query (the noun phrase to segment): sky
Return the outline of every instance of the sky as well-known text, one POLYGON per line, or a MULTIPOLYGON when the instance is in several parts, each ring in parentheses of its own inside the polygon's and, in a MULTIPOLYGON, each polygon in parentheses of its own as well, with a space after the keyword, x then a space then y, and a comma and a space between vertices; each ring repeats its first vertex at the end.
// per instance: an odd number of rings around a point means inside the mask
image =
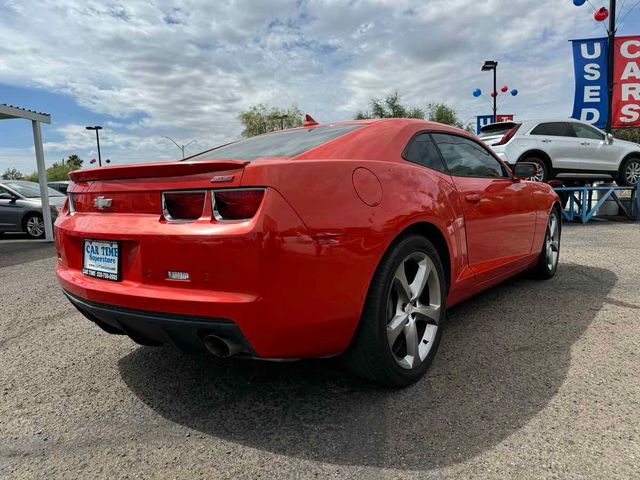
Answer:
MULTIPOLYGON (((85 131, 85 125, 102 125, 101 146, 103 159, 110 158, 113 164, 179 159, 181 153, 164 135, 184 144, 195 140, 186 153, 192 153, 240 137, 239 112, 259 103, 280 107, 295 105, 321 122, 348 120, 359 110, 367 110, 370 99, 398 91, 407 105, 425 108, 430 102, 444 102, 454 107, 465 123, 482 114, 491 114, 491 74, 479 70, 484 60, 498 60, 498 84, 519 89, 518 97, 500 96, 499 113, 514 113, 519 119, 571 115, 574 86, 570 39, 604 36, 604 25, 595 21, 589 3, 577 8, 571 0, 219 0, 154 1, 0 0, 0 102, 52 114, 52 125, 42 125, 47 165, 75 153, 86 161, 97 156, 94 132, 85 131), (471 95, 474 88, 482 88, 484 95, 478 100, 471 95)), ((32 131, 26 120, 0 121, 0 173, 13 166, 28 174, 35 170, 32 131)), ((640 34, 640 5, 619 26, 620 35, 640 34)), ((640 0, 621 0, 622 15, 640 0)))

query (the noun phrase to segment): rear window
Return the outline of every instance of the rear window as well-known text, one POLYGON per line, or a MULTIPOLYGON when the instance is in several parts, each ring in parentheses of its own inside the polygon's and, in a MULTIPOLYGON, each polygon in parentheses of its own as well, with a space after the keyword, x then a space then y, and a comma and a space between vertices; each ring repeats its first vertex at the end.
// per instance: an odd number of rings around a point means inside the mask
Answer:
POLYGON ((481 128, 481 133, 479 134, 479 138, 483 138, 491 136, 499 136, 504 135, 518 124, 511 122, 501 122, 503 123, 492 124, 481 128))
POLYGON ((264 157, 293 157, 354 130, 361 127, 360 123, 350 125, 321 126, 303 129, 289 130, 270 133, 245 139, 210 150, 189 158, 189 161, 225 159, 244 160, 251 160, 264 157))

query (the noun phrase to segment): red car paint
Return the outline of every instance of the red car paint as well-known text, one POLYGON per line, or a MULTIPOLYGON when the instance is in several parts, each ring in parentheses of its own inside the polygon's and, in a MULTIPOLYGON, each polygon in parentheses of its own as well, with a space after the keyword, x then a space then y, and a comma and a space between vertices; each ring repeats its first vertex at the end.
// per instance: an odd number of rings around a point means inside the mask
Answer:
POLYGON ((63 288, 74 296, 94 303, 152 312, 230 319, 237 325, 257 356, 267 358, 323 357, 338 354, 347 349, 359 320, 370 282, 382 255, 397 237, 410 228, 441 240, 443 262, 448 269, 448 306, 452 305, 535 264, 541 250, 549 214, 558 198, 549 185, 510 178, 455 177, 403 160, 402 152, 415 133, 426 131, 458 134, 477 141, 473 135, 442 125, 408 118, 357 122, 364 126, 292 158, 261 158, 249 162, 229 160, 190 161, 96 168, 71 173, 75 213, 65 208, 55 223, 58 258, 56 273, 63 288), (262 203, 252 219, 228 224, 214 220, 210 200, 212 188, 266 187, 262 203), (121 241, 121 282, 111 282, 82 274, 83 238, 121 241), (165 191, 205 189, 207 199, 202 217, 194 222, 170 223, 162 217, 161 192, 165 191), (99 195, 113 200, 109 209, 100 210, 92 203, 99 195), (189 281, 167 279, 167 271, 189 272, 189 281))

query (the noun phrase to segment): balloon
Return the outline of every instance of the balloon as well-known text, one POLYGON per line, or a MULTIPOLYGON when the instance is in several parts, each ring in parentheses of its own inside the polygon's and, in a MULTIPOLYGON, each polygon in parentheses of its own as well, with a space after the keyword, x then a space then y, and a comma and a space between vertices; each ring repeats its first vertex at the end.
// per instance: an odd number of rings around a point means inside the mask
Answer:
POLYGON ((510 93, 511 93, 512 96, 517 96, 519 92, 518 91, 517 89, 512 89, 510 93))
POLYGON ((594 19, 599 22, 601 22, 607 19, 609 15, 609 12, 606 7, 601 7, 600 9, 594 12, 594 19))
POLYGON ((473 90, 473 96, 475 97, 479 97, 483 94, 482 93, 481 89, 477 88, 473 90))
POLYGON ((501 90, 503 93, 507 93, 509 89, 508 90, 508 85, 507 87, 506 85, 502 87, 501 90))
POLYGON ((586 2, 586 0, 573 0, 574 5, 579 7, 585 4, 586 2))
POLYGON ((496 93, 495 91, 491 93, 491 97, 497 97, 497 91, 496 93))

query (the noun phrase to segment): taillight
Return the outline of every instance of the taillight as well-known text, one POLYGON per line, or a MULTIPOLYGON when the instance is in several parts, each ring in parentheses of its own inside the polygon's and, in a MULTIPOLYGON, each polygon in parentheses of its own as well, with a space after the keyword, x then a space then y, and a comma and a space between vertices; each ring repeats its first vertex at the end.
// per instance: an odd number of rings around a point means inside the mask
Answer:
POLYGON ((219 221, 233 221, 250 219, 255 215, 262 201, 265 189, 259 189, 242 189, 214 190, 212 193, 213 210, 214 218, 219 221))
POLYGON ((521 124, 517 124, 512 128, 496 143, 492 144, 492 146, 498 146, 503 145, 509 142, 509 141, 515 134, 518 130, 520 128, 521 124))
POLYGON ((196 220, 202 216, 205 203, 205 191, 177 191, 175 192, 163 192, 162 199, 163 214, 165 219, 169 221, 191 221, 196 220))
POLYGON ((75 202, 74 195, 73 193, 69 193, 67 197, 68 211, 71 216, 75 213, 75 202))

